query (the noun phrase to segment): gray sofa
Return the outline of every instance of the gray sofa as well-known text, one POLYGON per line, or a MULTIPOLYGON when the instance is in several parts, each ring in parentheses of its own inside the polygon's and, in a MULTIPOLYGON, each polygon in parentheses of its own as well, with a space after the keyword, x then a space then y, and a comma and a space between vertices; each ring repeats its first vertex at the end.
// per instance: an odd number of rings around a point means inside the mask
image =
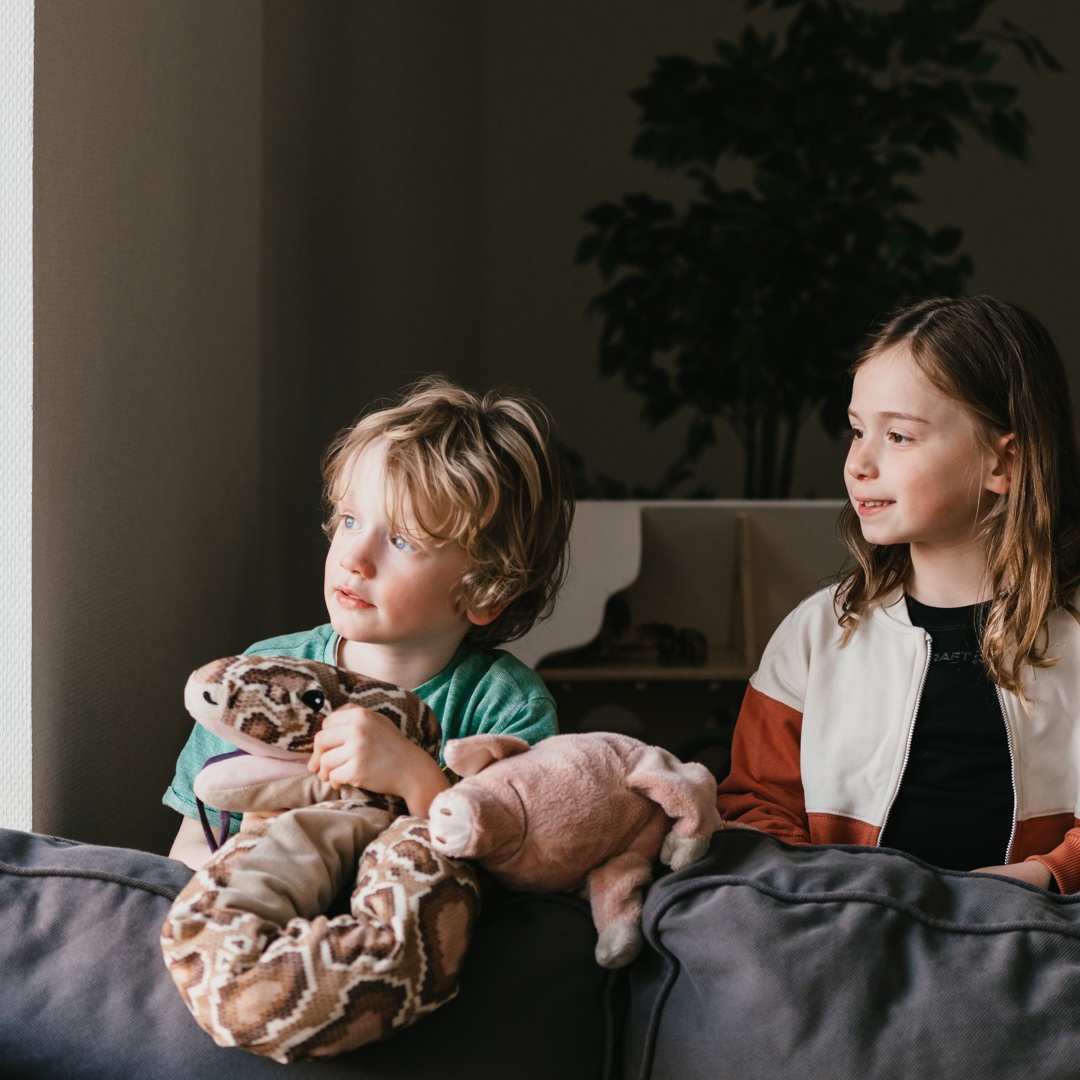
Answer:
POLYGON ((287 1076, 301 1078, 516 1080, 696 1080, 774 1078, 1077 1077, 1080 1067, 1080 896, 1061 897, 1002 878, 939 871, 898 852, 838 847, 794 848, 759 833, 734 830, 717 834, 707 860, 654 883, 645 910, 646 951, 622 975, 605 972, 592 960, 595 935, 586 905, 572 897, 487 892, 456 1000, 388 1040, 334 1059, 281 1066, 243 1051, 219 1049, 189 1016, 163 967, 156 936, 172 898, 190 875, 185 866, 158 856, 0 829, 0 1078, 150 1080, 287 1076))

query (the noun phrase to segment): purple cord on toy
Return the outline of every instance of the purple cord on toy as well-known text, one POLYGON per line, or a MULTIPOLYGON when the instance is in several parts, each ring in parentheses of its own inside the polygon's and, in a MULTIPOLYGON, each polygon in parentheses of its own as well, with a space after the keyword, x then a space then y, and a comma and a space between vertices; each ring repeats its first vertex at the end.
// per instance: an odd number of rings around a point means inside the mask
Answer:
MULTIPOLYGON (((216 852, 228 838, 231 821, 231 813, 227 811, 219 811, 220 828, 218 837, 215 839, 211 825, 209 821, 203 801, 196 796, 197 806, 205 838, 211 852, 216 852)), ((230 752, 212 757, 205 762, 204 768, 214 763, 242 755, 247 756, 248 752, 241 749, 237 749, 230 752)))

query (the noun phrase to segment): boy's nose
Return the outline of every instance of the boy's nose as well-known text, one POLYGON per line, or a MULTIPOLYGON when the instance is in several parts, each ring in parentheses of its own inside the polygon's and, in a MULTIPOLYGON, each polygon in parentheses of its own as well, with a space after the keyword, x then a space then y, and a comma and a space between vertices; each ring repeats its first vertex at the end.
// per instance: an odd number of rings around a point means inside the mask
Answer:
POLYGON ((347 546, 342 553, 340 563, 343 568, 352 573, 358 573, 364 578, 372 578, 375 573, 375 564, 366 548, 363 538, 358 538, 355 542, 347 546))

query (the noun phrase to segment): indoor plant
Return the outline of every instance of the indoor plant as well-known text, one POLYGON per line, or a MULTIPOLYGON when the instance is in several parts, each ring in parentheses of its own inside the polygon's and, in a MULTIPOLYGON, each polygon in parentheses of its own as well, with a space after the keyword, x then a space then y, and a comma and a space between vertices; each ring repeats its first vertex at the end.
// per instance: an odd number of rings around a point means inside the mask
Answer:
POLYGON ((630 94, 642 112, 632 155, 686 178, 692 191, 683 206, 643 193, 592 207, 576 261, 595 264, 605 285, 590 307, 601 316, 600 369, 644 396, 643 418, 653 426, 687 410, 689 417, 685 446, 653 493, 665 496, 690 478, 722 419, 734 428, 744 452, 744 496, 786 496, 790 491, 797 436, 804 421, 815 412, 834 437, 845 425, 848 367, 875 318, 919 297, 960 292, 973 267, 955 225, 928 229, 910 214, 919 199, 910 184, 933 153, 956 154, 964 131, 975 132, 1009 157, 1026 157, 1030 124, 1017 104, 1018 88, 990 77, 1004 48, 1017 49, 1033 68, 1058 70, 1058 63, 1037 38, 1006 20, 991 29, 982 20, 994 0, 903 0, 891 7, 850 0, 748 0, 746 8, 790 9, 782 33, 765 33, 749 22, 738 41, 717 41, 710 61, 670 55, 658 59, 647 83, 630 94))

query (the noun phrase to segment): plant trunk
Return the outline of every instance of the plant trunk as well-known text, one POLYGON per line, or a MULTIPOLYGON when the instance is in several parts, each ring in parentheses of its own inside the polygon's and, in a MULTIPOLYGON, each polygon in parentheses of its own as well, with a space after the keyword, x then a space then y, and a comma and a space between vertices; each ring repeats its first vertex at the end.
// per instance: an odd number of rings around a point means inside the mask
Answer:
POLYGON ((771 410, 764 411, 761 433, 761 445, 760 454, 761 470, 759 480, 759 498, 770 498, 774 497, 777 463, 777 446, 779 434, 780 420, 776 413, 771 410))
POLYGON ((755 498, 754 491, 756 486, 757 454, 757 434, 755 418, 748 409, 744 416, 740 440, 743 449, 744 461, 743 498, 755 498))
POLYGON ((796 452, 801 425, 798 409, 794 409, 786 418, 786 426, 780 463, 780 468, 776 491, 777 497, 789 499, 793 483, 796 452))
POLYGON ((794 414, 780 415, 772 411, 764 411, 755 416, 748 414, 739 437, 744 454, 744 470, 743 497, 749 499, 789 498, 793 484, 795 460, 801 424, 797 409, 794 414))

